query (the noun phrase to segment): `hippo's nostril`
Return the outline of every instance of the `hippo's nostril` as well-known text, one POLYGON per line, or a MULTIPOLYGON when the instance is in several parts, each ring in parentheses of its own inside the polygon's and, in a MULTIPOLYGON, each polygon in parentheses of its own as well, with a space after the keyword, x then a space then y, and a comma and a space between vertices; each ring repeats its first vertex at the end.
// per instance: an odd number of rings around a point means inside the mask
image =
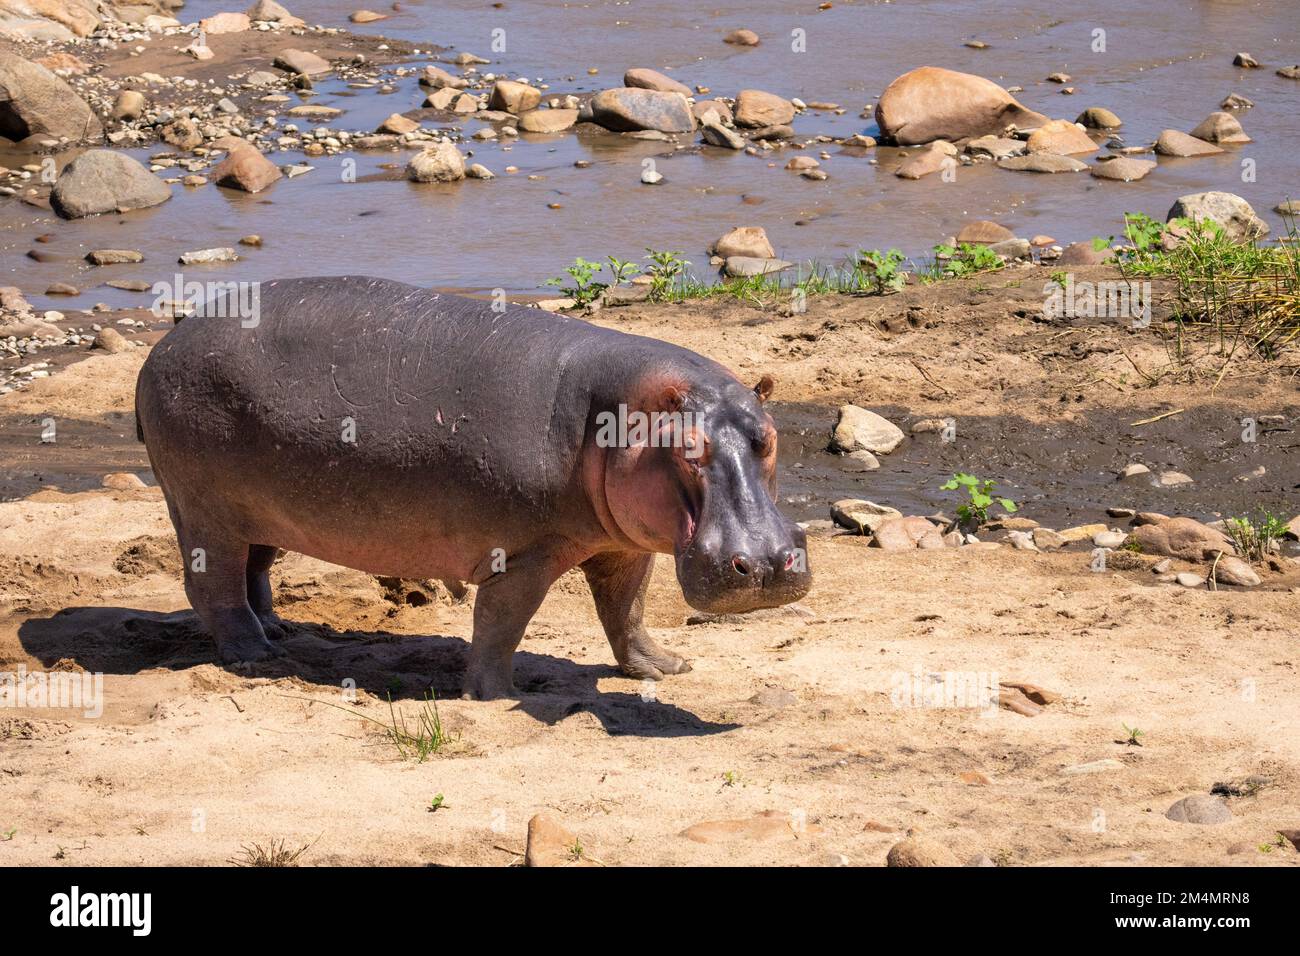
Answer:
POLYGON ((731 564, 734 570, 741 576, 748 577, 751 572, 751 565, 749 559, 743 555, 738 554, 733 556, 731 564))

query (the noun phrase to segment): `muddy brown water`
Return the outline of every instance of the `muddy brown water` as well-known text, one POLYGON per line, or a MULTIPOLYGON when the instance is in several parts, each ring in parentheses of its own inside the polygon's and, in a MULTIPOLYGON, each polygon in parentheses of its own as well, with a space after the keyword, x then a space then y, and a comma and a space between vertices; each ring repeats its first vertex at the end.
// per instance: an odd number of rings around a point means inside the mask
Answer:
MULTIPOLYGON (((1139 210, 1163 218, 1176 196, 1211 188, 1245 196, 1277 233, 1286 227, 1272 207, 1300 191, 1300 83, 1274 75, 1275 68, 1300 61, 1294 0, 1085 0, 1067 5, 991 0, 913 0, 907 3, 838 2, 828 11, 771 0, 711 5, 603 0, 573 6, 525 0, 504 3, 410 1, 388 19, 356 30, 472 51, 494 60, 482 70, 544 81, 556 95, 619 86, 625 68, 646 65, 727 96, 749 86, 846 107, 847 113, 805 112, 794 123, 800 139, 877 131, 860 113, 897 74, 927 63, 980 74, 1025 90, 1017 96, 1029 107, 1070 120, 1091 104, 1113 108, 1125 122, 1120 134, 1128 144, 1150 143, 1163 128, 1191 129, 1233 91, 1257 103, 1239 116, 1255 142, 1206 159, 1160 159, 1160 168, 1140 183, 1101 182, 1086 175, 1013 173, 984 165, 959 170, 956 180, 901 181, 892 174, 897 151, 848 150, 828 144, 830 180, 812 183, 782 169, 790 151, 768 158, 602 136, 521 136, 519 143, 473 144, 474 158, 498 173, 496 181, 420 186, 399 179, 406 153, 352 153, 306 160, 315 170, 254 197, 212 187, 183 191, 157 209, 70 223, 13 200, 0 201, 0 283, 19 285, 42 307, 139 306, 145 296, 104 287, 107 278, 170 280, 181 251, 235 243, 242 234, 259 233, 266 244, 232 265, 186 269, 186 279, 254 280, 297 275, 363 273, 448 289, 535 293, 577 256, 639 258, 647 247, 680 250, 707 276, 707 244, 733 225, 763 225, 783 258, 835 262, 860 247, 897 247, 917 257, 972 218, 996 218, 1024 236, 1044 233, 1064 242, 1119 232, 1124 211, 1139 210), (148 257, 143 264, 93 269, 80 260, 86 250, 102 246, 137 248, 148 257), (722 35, 744 25, 765 38, 753 49, 724 45, 722 35), (83 288, 76 299, 44 299, 39 293, 58 280, 83 288), (641 163, 649 158, 667 178, 660 186, 640 186, 641 163), (1230 61, 1239 49, 1254 53, 1264 69, 1238 70, 1230 61), (1071 97, 1044 78, 1060 69, 1073 76, 1071 97), (25 256, 41 233, 51 234, 40 263, 25 256), (805 31, 806 53, 792 50, 793 31, 805 31), (356 160, 356 182, 344 181, 344 160, 356 160), (1095 30, 1105 30, 1105 52, 1094 52, 1095 30), (971 37, 990 44, 984 51, 962 46, 971 37), (1243 160, 1253 162, 1254 179, 1243 180, 1243 160)), ((312 101, 346 110, 332 127, 369 131, 388 114, 417 108, 423 97, 413 77, 405 77, 391 95, 324 81, 312 101)), ((329 25, 344 25, 353 0, 296 4, 305 19, 329 25)), ((191 0, 182 13, 188 21, 233 5, 215 0, 191 0)), ((0 151, 0 165, 14 166, 25 159, 0 151)), ((276 153, 277 163, 303 161, 298 153, 276 153)))
MULTIPOLYGON (((999 493, 1017 502, 1023 515, 1055 528, 1097 521, 1120 526, 1125 521, 1105 517, 1108 506, 1189 515, 1207 520, 1268 510, 1288 519, 1300 511, 1300 406, 1282 410, 1283 424, 1259 424, 1255 442, 1242 442, 1241 414, 1229 407, 1204 406, 1147 425, 1133 426, 1132 416, 1093 411, 1070 422, 1031 422, 1011 416, 963 417, 955 419, 955 442, 930 433, 908 438, 894 454, 879 456, 881 468, 868 472, 856 471, 854 462, 826 449, 836 411, 816 404, 774 402, 771 408, 780 432, 779 479, 781 508, 795 520, 827 519, 829 502, 848 497, 864 497, 911 514, 954 513, 960 497, 939 488, 954 472, 965 471, 996 480, 999 493), (1166 468, 1183 472, 1195 479, 1191 486, 1162 488, 1153 477, 1166 468), (1153 478, 1117 482, 1116 473, 1132 461, 1149 466, 1153 478), (1261 466, 1264 476, 1236 480, 1261 466)), ((132 470, 154 484, 143 445, 137 442, 131 414, 59 420, 56 444, 40 443, 42 419, 36 416, 0 416, 0 499, 9 500, 49 486, 70 492, 99 487, 104 473, 132 470)), ((900 408, 884 407, 877 410, 906 430, 917 417, 900 408)))

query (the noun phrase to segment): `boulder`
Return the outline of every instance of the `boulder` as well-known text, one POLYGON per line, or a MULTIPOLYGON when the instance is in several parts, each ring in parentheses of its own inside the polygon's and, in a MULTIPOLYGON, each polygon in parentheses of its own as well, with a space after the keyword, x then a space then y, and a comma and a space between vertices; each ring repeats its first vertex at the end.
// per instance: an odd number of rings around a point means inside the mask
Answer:
POLYGON ((1118 116, 1108 109, 1100 107, 1090 107, 1082 112, 1076 120, 1078 124, 1091 129, 1111 129, 1120 127, 1123 123, 1118 116))
POLYGON ((771 93, 758 90, 747 89, 740 91, 736 98, 734 116, 734 121, 737 126, 753 129, 766 127, 787 125, 793 120, 796 110, 790 101, 771 93))
POLYGON ((1208 794, 1196 794, 1184 798, 1171 805, 1165 813, 1166 818, 1172 821, 1193 824, 1208 825, 1224 823, 1232 820, 1233 816, 1226 802, 1221 797, 1208 794))
POLYGON ((915 69, 897 78, 886 88, 877 105, 875 115, 883 136, 901 145, 915 145, 938 139, 955 140, 1001 133, 1013 126, 1019 129, 1036 128, 1048 122, 1048 118, 1022 106, 1005 89, 990 81, 978 76, 928 66, 915 69))
POLYGON ((388 117, 377 127, 376 131, 381 134, 385 133, 399 135, 415 131, 421 127, 419 123, 398 113, 393 113, 388 117))
POLYGON ((536 814, 528 823, 525 865, 531 867, 553 867, 575 860, 574 852, 578 844, 576 836, 562 826, 558 821, 546 814, 536 814))
POLYGON ((144 111, 146 104, 145 96, 140 92, 133 90, 121 90, 115 99, 111 114, 112 118, 120 120, 133 120, 139 118, 144 111))
POLYGON ((786 270, 793 267, 794 263, 774 258, 763 258, 744 256, 733 256, 725 259, 723 270, 728 277, 752 277, 786 270))
POLYGON ((903 442, 905 436, 901 429, 878 414, 848 403, 840 408, 838 419, 831 436, 831 449, 847 454, 860 450, 866 450, 876 454, 889 454, 903 442))
POLYGON ((908 516, 897 518, 888 518, 875 527, 870 547, 886 550, 937 549, 947 547, 940 529, 926 518, 915 516, 908 516))
POLYGON ((1232 555, 1235 549, 1227 535, 1189 517, 1173 517, 1157 522, 1141 524, 1133 529, 1130 537, 1139 547, 1142 554, 1173 557, 1189 561, 1200 561, 1217 552, 1232 555))
POLYGON ((1027 147, 1029 153, 1049 153, 1061 156, 1094 153, 1099 148, 1080 126, 1063 120, 1052 120, 1035 130, 1029 137, 1027 147))
POLYGON ((740 256, 767 259, 775 258, 776 254, 762 227, 737 227, 713 242, 709 250, 710 254, 725 258, 740 256))
MULTIPOLYGON (((1095 248, 1091 240, 1069 244, 1056 261, 1056 265, 1080 266, 1101 264, 1113 257, 1114 253, 1108 246, 1104 246, 1100 249, 1095 248)), ((1097 167, 1094 167, 1094 174, 1097 167)))
POLYGON ((94 149, 83 153, 66 166, 56 182, 50 197, 51 206, 59 216, 70 219, 110 212, 122 212, 156 206, 172 197, 169 187, 137 161, 126 155, 108 150, 94 149))
POLYGON ((332 67, 329 62, 316 54, 306 51, 295 49, 286 49, 279 52, 272 62, 274 66, 291 73, 312 76, 326 74, 332 71, 332 67))
POLYGON ((1025 142, 1017 139, 989 135, 974 139, 966 144, 966 152, 975 157, 987 157, 995 161, 1024 155, 1027 148, 1025 142))
POLYGON ((894 174, 901 178, 915 180, 947 168, 956 168, 957 161, 951 152, 944 147, 951 147, 946 143, 934 143, 908 157, 894 174))
POLYGON ((731 32, 726 35, 723 42, 733 45, 744 46, 758 46, 761 40, 755 32, 747 29, 739 29, 731 32))
POLYGON ((1155 150, 1158 154, 1174 157, 1195 157, 1215 154, 1223 152, 1221 148, 1213 144, 1173 129, 1166 129, 1159 136, 1155 145, 1155 150))
POLYGON ((1127 182, 1140 180, 1157 167, 1157 163, 1153 161, 1135 159, 1130 157, 1118 157, 1113 159, 1096 163, 1091 169, 1091 175, 1096 178, 1127 182))
POLYGON ((212 169, 209 175, 210 180, 218 185, 253 193, 259 192, 281 178, 283 174, 276 165, 250 143, 232 147, 222 162, 212 169))
POLYGON ((665 92, 679 93, 685 96, 691 96, 693 92, 689 87, 653 69, 641 68, 628 69, 624 76, 624 87, 647 89, 665 92))
POLYGON ((436 90, 446 88, 459 90, 468 87, 468 82, 465 78, 457 76, 434 65, 426 65, 421 73, 418 81, 421 86, 436 90))
POLYGON ((903 518, 902 513, 893 508, 862 499, 843 499, 832 503, 830 510, 832 520, 838 526, 861 533, 865 531, 873 532, 888 519, 903 518))
POLYGON ((557 133, 568 129, 576 123, 579 111, 575 109, 536 109, 520 114, 518 126, 521 131, 536 133, 557 133))
POLYGON ((715 114, 710 112, 706 114, 706 118, 701 121, 701 132, 704 140, 711 145, 734 150, 743 150, 746 145, 744 137, 722 124, 715 114))
POLYGON ((273 0, 257 0, 245 12, 251 21, 282 22, 298 20, 285 7, 273 0))
POLYGON ((1194 138, 1211 143, 1243 144, 1253 141, 1246 133, 1237 118, 1226 112, 1218 111, 1213 113, 1198 125, 1190 134, 1194 138))
POLYGON ((995 222, 986 220, 976 220, 967 224, 957 233, 956 240, 958 244, 988 245, 1016 238, 1014 232, 995 222))
POLYGON ((1089 168, 1086 163, 1068 156, 1045 152, 1037 152, 1024 156, 1011 157, 998 161, 997 165, 1002 169, 1043 173, 1081 172, 1089 168))
POLYGON ((953 852, 941 844, 921 837, 910 836, 892 847, 888 852, 886 862, 887 867, 961 867, 961 862, 953 852))
POLYGON ((207 36, 243 32, 251 29, 251 21, 249 16, 243 13, 224 12, 199 20, 199 26, 207 36))
POLYGON ((460 180, 465 177, 465 162, 464 157, 453 143, 439 143, 426 148, 411 159, 406 168, 406 178, 415 182, 448 182, 460 180))
POLYGON ((1218 191, 1209 191, 1179 197, 1169 211, 1165 222, 1181 217, 1198 221, 1209 220, 1219 225, 1234 241, 1245 241, 1265 236, 1269 231, 1269 226, 1257 216, 1248 202, 1235 194, 1218 191))
POLYGON ((706 100, 698 100, 691 105, 692 113, 702 124, 710 111, 716 113, 718 121, 725 125, 734 124, 734 115, 730 105, 719 99, 710 99, 706 100))
POLYGON ((1250 564, 1240 558, 1229 555, 1222 555, 1214 565, 1214 578, 1219 583, 1233 586, 1246 587, 1254 587, 1260 584, 1261 580, 1250 564))
POLYGON ((78 142, 97 142, 103 139, 103 130, 99 120, 86 102, 63 80, 44 67, 0 48, 0 136, 17 142, 36 135, 78 142))
POLYGON ((538 108, 541 100, 541 91, 527 84, 509 80, 497 80, 493 87, 489 101, 489 109, 504 111, 515 115, 538 108))
POLYGON ((626 87, 601 91, 589 102, 593 121, 610 130, 619 131, 656 130, 662 132, 693 132, 696 124, 687 99, 682 94, 626 87))

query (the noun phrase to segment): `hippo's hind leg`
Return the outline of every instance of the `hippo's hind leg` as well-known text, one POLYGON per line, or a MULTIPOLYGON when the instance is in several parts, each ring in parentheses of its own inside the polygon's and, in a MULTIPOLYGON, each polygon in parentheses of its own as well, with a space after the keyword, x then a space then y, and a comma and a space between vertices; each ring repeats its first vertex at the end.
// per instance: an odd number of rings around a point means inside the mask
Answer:
POLYGON ((232 539, 228 532, 210 530, 187 516, 178 527, 185 570, 185 590, 190 603, 215 641, 221 661, 228 664, 261 660, 284 653, 269 643, 259 619, 248 602, 249 543, 232 539))
POLYGON ((653 567, 653 554, 634 552, 605 552, 590 558, 581 565, 592 592, 597 612, 621 671, 629 677, 658 680, 667 675, 689 672, 692 668, 685 659, 662 648, 650 637, 643 624, 645 597, 653 567))
POLYGON ((273 640, 282 639, 285 635, 284 623, 274 611, 272 594, 269 577, 269 570, 279 553, 279 549, 273 546, 259 545, 250 545, 248 551, 248 560, 246 572, 246 584, 248 603, 261 624, 267 637, 273 640))

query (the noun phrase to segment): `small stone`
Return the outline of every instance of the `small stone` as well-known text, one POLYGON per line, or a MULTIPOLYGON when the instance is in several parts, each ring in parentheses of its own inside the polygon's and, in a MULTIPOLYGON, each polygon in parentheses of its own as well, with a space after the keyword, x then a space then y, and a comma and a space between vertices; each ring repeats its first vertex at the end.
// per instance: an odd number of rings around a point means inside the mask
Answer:
POLYGON ((1230 821, 1233 816, 1226 802, 1222 798, 1207 794, 1197 794, 1183 798, 1171 805, 1165 814, 1167 819, 1176 822, 1204 825, 1220 824, 1230 821))
POLYGON ((531 818, 528 824, 525 864, 530 867, 552 867, 575 861, 575 848, 579 842, 576 836, 565 828, 550 815, 542 813, 531 818))
POLYGON ((1247 587, 1255 587, 1261 583, 1261 579, 1249 564, 1240 558, 1226 554, 1220 556, 1214 565, 1213 571, 1216 582, 1232 586, 1247 587))
POLYGON ((952 851, 940 844, 919 836, 910 836, 891 847, 888 853, 886 863, 888 867, 958 867, 961 863, 952 851))
POLYGON ((1189 476, 1183 473, 1171 470, 1161 472, 1158 478, 1159 484, 1163 487, 1177 487, 1193 483, 1193 479, 1189 476))
POLYGON ((117 354, 132 348, 131 344, 116 330, 110 327, 104 327, 97 333, 90 348, 104 351, 110 354, 117 354))
POLYGON ((746 29, 740 29, 731 32, 724 37, 724 42, 732 45, 747 46, 753 47, 759 45, 760 39, 757 34, 750 30, 746 29))
POLYGON ((845 453, 864 449, 875 454, 890 454, 904 441, 905 436, 901 429, 878 414, 854 405, 845 405, 840 407, 838 420, 832 432, 832 449, 845 453))
POLYGON ((1181 572, 1176 575, 1176 582, 1183 587, 1192 588, 1202 587, 1205 583, 1205 579, 1194 573, 1188 572, 1181 572))

